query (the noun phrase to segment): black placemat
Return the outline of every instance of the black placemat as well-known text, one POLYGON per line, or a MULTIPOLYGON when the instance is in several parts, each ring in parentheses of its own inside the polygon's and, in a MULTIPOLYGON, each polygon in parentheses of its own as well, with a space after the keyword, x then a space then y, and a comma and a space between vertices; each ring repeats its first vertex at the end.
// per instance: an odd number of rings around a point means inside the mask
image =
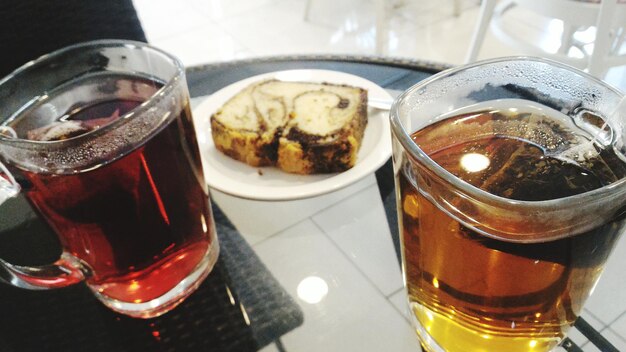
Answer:
MULTIPOLYGON (((0 351, 137 351, 255 351, 302 324, 303 316, 299 307, 274 278, 219 208, 214 206, 215 221, 221 248, 220 257, 213 271, 196 291, 174 310, 160 317, 146 320, 130 318, 113 312, 102 305, 84 285, 46 291, 28 291, 0 284, 0 351)), ((17 260, 22 264, 41 264, 56 257, 60 251, 58 242, 41 221, 31 216, 25 216, 26 222, 0 232, 1 247, 0 254, 17 260)), ((23 207, 23 202, 17 205, 23 207)))
POLYGON ((304 319, 303 313, 293 299, 276 280, 220 209, 214 205, 213 212, 220 241, 224 266, 233 284, 231 287, 239 298, 240 302, 248 317, 253 336, 258 345, 262 347, 274 341, 279 337, 303 323, 304 319))

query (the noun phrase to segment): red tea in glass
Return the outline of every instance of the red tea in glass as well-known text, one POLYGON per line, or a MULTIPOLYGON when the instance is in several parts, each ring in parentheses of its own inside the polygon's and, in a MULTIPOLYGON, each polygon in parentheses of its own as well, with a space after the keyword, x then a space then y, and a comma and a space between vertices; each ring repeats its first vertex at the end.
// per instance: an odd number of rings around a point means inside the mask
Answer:
POLYGON ((21 172, 22 190, 33 206, 59 236, 64 252, 59 264, 70 276, 35 278, 22 277, 29 284, 35 286, 62 286, 75 282, 83 276, 86 283, 105 304, 115 310, 132 316, 151 317, 165 313, 195 289, 210 271, 217 258, 218 246, 184 79, 180 66, 168 66, 167 55, 140 44, 133 50, 115 45, 119 42, 95 42, 98 49, 110 50, 108 43, 116 47, 109 54, 111 61, 149 58, 154 72, 170 73, 171 78, 135 72, 122 72, 118 69, 87 74, 55 87, 50 92, 29 102, 4 123, 4 135, 10 134, 9 141, 28 145, 37 150, 24 158, 20 149, 4 161, 21 172))

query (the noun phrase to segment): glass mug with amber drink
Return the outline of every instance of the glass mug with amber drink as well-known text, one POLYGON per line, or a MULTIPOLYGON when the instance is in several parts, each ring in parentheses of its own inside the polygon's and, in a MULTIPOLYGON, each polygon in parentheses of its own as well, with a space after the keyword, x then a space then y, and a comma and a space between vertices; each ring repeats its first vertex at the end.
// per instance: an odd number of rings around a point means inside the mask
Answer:
POLYGON ((595 78, 570 67, 546 60, 527 58, 504 58, 479 63, 442 72, 410 88, 395 101, 391 114, 394 149, 393 153, 403 260, 403 273, 415 329, 425 351, 489 351, 549 351, 560 343, 577 318, 599 277, 610 253, 624 231, 626 218, 626 127, 626 111, 622 94, 595 78))
POLYGON ((63 251, 57 263, 38 267, 22 267, 0 261, 0 278, 6 282, 26 289, 41 289, 61 287, 83 281, 105 305, 118 312, 136 317, 149 318, 165 313, 177 305, 198 286, 211 270, 217 258, 219 250, 189 104, 189 96, 182 64, 169 54, 142 43, 112 40, 78 44, 44 56, 21 67, 0 81, 0 157, 3 163, 0 181, 0 197, 2 201, 21 192, 59 238, 63 251))

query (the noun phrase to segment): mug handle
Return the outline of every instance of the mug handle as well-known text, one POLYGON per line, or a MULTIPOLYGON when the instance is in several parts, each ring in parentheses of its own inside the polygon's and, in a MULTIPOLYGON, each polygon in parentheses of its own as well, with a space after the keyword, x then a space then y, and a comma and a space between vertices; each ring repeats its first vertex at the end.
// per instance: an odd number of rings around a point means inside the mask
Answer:
MULTIPOLYGON (((82 281, 85 277, 83 266, 74 258, 63 252, 60 259, 53 264, 33 267, 14 265, 0 259, 0 281, 7 283, 20 288, 38 290, 65 287, 82 281)), ((4 203, 8 199, 16 197, 19 193, 21 188, 7 168, 0 161, 0 204, 4 203)))

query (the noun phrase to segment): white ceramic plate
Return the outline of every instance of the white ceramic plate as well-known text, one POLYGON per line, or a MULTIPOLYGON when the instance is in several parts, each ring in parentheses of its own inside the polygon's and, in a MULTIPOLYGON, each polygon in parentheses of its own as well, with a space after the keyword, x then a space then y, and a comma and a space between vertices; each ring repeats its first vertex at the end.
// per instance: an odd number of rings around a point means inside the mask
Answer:
POLYGON ((306 69, 274 72, 251 77, 232 84, 213 94, 203 101, 194 109, 193 114, 204 166, 204 175, 209 186, 225 193, 243 198, 259 200, 290 200, 306 198, 334 191, 355 182, 376 170, 385 163, 391 154, 390 128, 388 118, 388 111, 384 111, 368 108, 368 122, 362 144, 354 167, 344 172, 331 174, 301 175, 289 174, 275 167, 253 167, 230 158, 218 151, 213 143, 210 128, 210 116, 229 99, 245 87, 256 81, 271 78, 287 81, 299 81, 326 82, 352 85, 367 89, 369 99, 393 99, 383 88, 368 80, 349 74, 335 71, 306 69))

